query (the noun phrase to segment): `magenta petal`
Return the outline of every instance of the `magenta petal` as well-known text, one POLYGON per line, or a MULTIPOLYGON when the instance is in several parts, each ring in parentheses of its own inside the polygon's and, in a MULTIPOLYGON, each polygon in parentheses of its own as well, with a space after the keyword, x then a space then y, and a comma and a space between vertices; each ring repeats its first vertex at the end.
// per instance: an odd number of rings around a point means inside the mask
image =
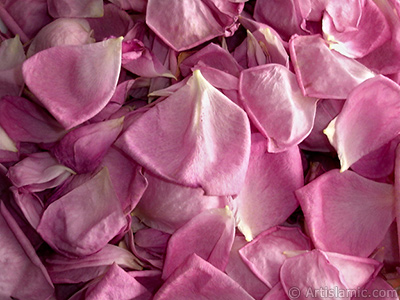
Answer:
POLYGON ((352 90, 359 84, 369 78, 375 76, 372 72, 360 63, 350 58, 346 57, 335 51, 330 49, 324 40, 318 35, 312 35, 310 36, 293 36, 289 43, 291 56, 298 81, 304 95, 311 97, 335 99, 345 99, 352 90))
POLYGON ((43 109, 39 106, 24 98, 20 97, 5 96, 0 101, 0 124, 13 140, 19 142, 46 143, 50 143, 58 140, 66 133, 63 127, 56 121, 43 109))
POLYGON ((261 281, 265 283, 270 288, 274 287, 279 281, 279 271, 283 262, 286 260, 285 252, 301 250, 311 250, 310 240, 297 228, 275 227, 262 233, 254 240, 239 250, 240 255, 245 263, 261 281))
POLYGON ((50 15, 55 18, 64 17, 80 18, 97 17, 103 17, 103 0, 47 0, 48 8, 50 15))
POLYGON ((219 270, 212 265, 195 254, 191 254, 168 279, 155 295, 153 300, 168 300, 172 299, 177 300, 190 300, 207 299, 230 300, 249 300, 253 299, 243 288, 224 273, 219 270))
POLYGON ((303 186, 304 182, 303 177, 303 171, 300 153, 298 147, 293 147, 284 152, 278 153, 267 153, 267 141, 259 134, 257 133, 252 135, 252 145, 249 166, 247 171, 245 183, 243 188, 234 200, 237 204, 237 212, 236 216, 238 229, 245 235, 247 241, 250 241, 261 232, 278 225, 284 222, 294 211, 299 206, 293 192, 303 186))
POLYGON ((69 129, 86 121, 98 113, 108 102, 112 96, 116 87, 121 65, 121 46, 122 38, 116 38, 97 43, 78 46, 71 45, 53 47, 40 52, 25 61, 23 65, 23 73, 25 81, 31 91, 37 96, 39 100, 49 111, 65 128, 69 129))
POLYGON ((53 152, 55 156, 61 163, 79 173, 86 173, 94 171, 98 167, 109 148, 115 141, 122 129, 123 125, 123 118, 86 125, 73 130, 66 134, 60 142, 54 147, 53 152))
POLYGON ((77 187, 49 205, 44 212, 37 230, 44 240, 59 253, 69 256, 83 256, 95 253, 104 247, 112 238, 118 234, 122 227, 126 225, 126 221, 119 202, 111 183, 107 169, 104 168, 91 179, 85 183, 77 187))
POLYGON ((331 143, 337 151, 341 164, 341 171, 345 171, 354 163, 364 156, 381 147, 390 142, 398 135, 400 126, 400 119, 397 117, 400 111, 400 104, 398 100, 398 96, 400 92, 400 87, 391 80, 380 75, 363 83, 356 87, 349 96, 340 114, 329 125, 324 131, 331 143))
POLYGON ((175 50, 180 51, 188 49, 219 36, 229 35, 229 31, 234 31, 236 18, 243 8, 243 3, 233 3, 229 1, 209 0, 211 1, 195 0, 184 0, 171 2, 167 2, 160 0, 149 0, 146 13, 146 23, 164 42, 175 50), (167 14, 174 11, 174 18, 168 18, 167 14))
POLYGON ((165 259, 163 271, 163 279, 168 278, 173 272, 190 254, 195 253, 209 262, 219 269, 224 270, 228 262, 229 255, 234 239, 234 220, 231 211, 227 207, 223 209, 214 209, 206 211, 198 215, 174 233, 168 242, 167 253, 165 259))
POLYGON ((242 72, 240 77, 239 88, 240 95, 244 106, 251 119, 257 128, 269 141, 268 148, 268 152, 281 152, 301 142, 311 131, 316 110, 316 103, 317 99, 309 98, 302 95, 297 83, 295 75, 286 68, 278 64, 269 64, 249 69, 242 72))
POLYGON ((190 188, 165 181, 147 173, 144 175, 148 182, 148 186, 133 213, 136 216, 140 218, 142 222, 153 228, 158 229, 171 234, 200 213, 206 210, 214 208, 223 208, 228 204, 227 197, 209 196, 204 195, 204 191, 199 188, 190 188))
POLYGON ((316 247, 323 250, 359 256, 367 256, 371 254, 383 239, 394 219, 394 191, 392 185, 375 182, 360 176, 350 170, 340 174, 338 170, 333 170, 322 175, 304 187, 296 191, 296 195, 303 210, 310 235, 316 247))
POLYGON ((187 83, 175 93, 146 112, 134 122, 128 128, 117 141, 117 145, 121 148, 135 160, 153 173, 171 181, 191 187, 200 187, 204 189, 207 195, 230 195, 237 194, 240 190, 244 180, 247 168, 250 149, 250 133, 249 122, 245 112, 205 80, 197 69, 187 83), (149 128, 156 128, 156 134, 148 134, 149 128))
POLYGON ((42 300, 50 299, 53 295, 54 289, 46 270, 29 241, 5 207, 2 201, 0 203, 0 269, 0 299, 19 299, 42 300))

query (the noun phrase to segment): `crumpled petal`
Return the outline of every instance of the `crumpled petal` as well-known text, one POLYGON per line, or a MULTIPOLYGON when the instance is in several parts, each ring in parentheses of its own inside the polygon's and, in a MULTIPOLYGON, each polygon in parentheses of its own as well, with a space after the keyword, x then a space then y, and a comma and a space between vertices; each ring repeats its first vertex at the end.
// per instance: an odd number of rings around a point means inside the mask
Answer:
POLYGON ((214 208, 224 208, 228 203, 227 197, 209 196, 204 195, 204 191, 199 188, 191 188, 168 182, 154 176, 148 173, 144 175, 148 182, 148 186, 133 213, 136 216, 141 219, 142 222, 151 227, 171 234, 200 213, 206 210, 214 208))
POLYGON ((93 171, 98 167, 109 148, 114 142, 120 133, 123 127, 123 122, 124 118, 119 118, 97 123, 95 123, 80 127, 71 131, 63 137, 61 141, 53 148, 53 152, 56 158, 64 165, 72 169, 78 173, 88 173, 93 171))
POLYGON ((31 192, 41 191, 58 186, 74 173, 72 170, 58 163, 58 161, 48 152, 38 152, 30 155, 13 166, 10 167, 7 175, 16 187, 24 187, 31 192))
POLYGON ((379 183, 362 177, 351 171, 341 173, 336 169, 322 175, 304 187, 295 192, 303 211, 311 239, 316 247, 323 250, 364 257, 369 256, 383 239, 395 217, 394 212, 394 191, 393 186, 385 183, 379 183))
POLYGON ((264 137, 268 138, 268 152, 280 152, 300 143, 311 132, 315 115, 317 99, 310 98, 303 96, 297 83, 295 75, 286 68, 278 64, 269 64, 245 70, 241 73, 239 84, 239 92, 244 106, 251 120, 264 137))
POLYGON ((155 300, 167 300, 171 299, 178 300, 215 299, 222 300, 249 300, 253 299, 242 287, 224 273, 216 268, 211 264, 200 257, 193 253, 191 254, 167 280, 161 287, 153 298, 155 300))
POLYGON ((76 18, 103 17, 103 0, 47 0, 49 14, 54 18, 67 17, 76 18))
POLYGON ((345 99, 352 90, 359 84, 367 79, 374 77, 374 73, 355 60, 344 56, 334 50, 330 50, 325 41, 318 35, 312 35, 310 36, 296 36, 292 37, 289 43, 291 57, 299 85, 304 95, 311 97, 330 99, 345 99))
POLYGON ((256 239, 249 243, 239 250, 239 253, 244 262, 260 280, 270 288, 272 288, 279 283, 279 271, 283 262, 288 258, 284 255, 286 251, 311 250, 310 240, 296 227, 291 228, 287 227, 274 227, 259 235, 256 239))
POLYGON ((8 39, 1 42, 0 47, 0 98, 7 95, 15 96, 19 96, 21 94, 24 83, 21 67, 26 58, 24 50, 18 35, 12 39, 8 39))
POLYGON ((20 97, 5 96, 0 101, 0 124, 11 138, 16 142, 48 143, 54 142, 60 139, 66 132, 63 127, 46 112, 43 108, 24 98, 20 97))
POLYGON ((82 184, 50 204, 44 212, 37 230, 44 240, 56 251, 61 254, 71 257, 78 257, 92 254, 102 249, 113 237, 117 235, 126 224, 126 220, 121 208, 119 201, 112 186, 107 169, 104 168, 88 181, 82 184))
POLYGON ((261 232, 278 225, 284 222, 295 210, 299 206, 293 192, 304 185, 302 162, 298 147, 293 147, 284 152, 278 153, 267 153, 267 142, 260 134, 256 133, 252 135, 252 147, 250 157, 249 165, 246 176, 245 184, 240 192, 234 200, 237 204, 237 211, 236 216, 238 229, 245 235, 247 241, 250 241, 261 232))
POLYGON ((224 35, 229 36, 230 32, 235 32, 235 22, 239 13, 243 10, 243 3, 234 3, 230 1, 208 0, 186 0, 167 2, 160 0, 149 0, 146 12, 146 23, 165 43, 177 51, 183 51, 201 44, 214 38, 215 37, 224 35), (168 12, 173 12, 174 18, 167 17, 168 12))
POLYGON ((55 20, 41 29, 32 41, 27 52, 27 58, 41 51, 51 47, 62 45, 81 45, 93 43, 94 39, 91 37, 92 31, 87 20, 83 19, 61 18, 55 20))
POLYGON ((67 130, 88 120, 104 108, 114 93, 119 75, 121 64, 121 38, 106 40, 102 42, 78 46, 72 45, 53 47, 40 52, 25 61, 22 68, 25 81, 30 90, 36 95, 41 103, 67 130))
POLYGON ((205 80, 200 71, 196 70, 193 75, 184 86, 168 98, 151 108, 135 121, 130 126, 117 141, 117 145, 142 166, 165 179, 190 187, 200 187, 204 189, 207 195, 233 195, 239 192, 244 181, 248 163, 250 148, 250 133, 249 122, 245 112, 205 80), (157 128, 154 134, 148 134, 149 128, 157 128))
POLYGON ((36 253, 30 242, 21 230, 15 221, 5 207, 3 202, 0 200, 0 270, 0 299, 12 299, 13 296, 16 299, 42 300, 50 299, 54 293, 54 287, 45 268, 36 253))
POLYGON ((354 89, 349 96, 341 112, 328 126, 324 131, 333 147, 336 149, 341 163, 341 171, 345 171, 354 163, 364 156, 381 147, 388 143, 398 135, 400 126, 399 118, 397 117, 400 110, 400 104, 398 100, 398 96, 400 92, 400 87, 391 80, 380 75, 361 84, 354 89))
MULTIPOLYGON (((329 47, 346 56, 352 58, 359 58, 368 54, 380 46, 391 38, 391 33, 388 22, 386 20, 384 15, 372 0, 364 0, 364 5, 362 8, 361 16, 357 25, 356 29, 343 31, 341 22, 334 22, 333 17, 329 15, 329 12, 325 14, 322 23, 322 27, 325 37, 329 43, 329 47), (336 29, 335 23, 340 25, 340 27, 336 29)), ((345 8, 350 8, 346 2, 339 6, 345 8)), ((341 20, 343 16, 339 15, 337 17, 341 20)), ((362 1, 356 1, 357 4, 362 1)))
POLYGON ((234 239, 234 221, 231 210, 227 207, 223 209, 214 209, 206 211, 196 216, 172 235, 168 243, 167 251, 165 259, 162 278, 167 279, 182 262, 193 253, 195 253, 206 260, 217 268, 223 271, 227 265, 229 256, 234 239))
POLYGON ((239 250, 247 244, 245 237, 237 235, 235 238, 229 257, 229 260, 225 270, 225 273, 231 278, 237 282, 243 288, 253 297, 257 300, 263 299, 264 295, 266 295, 269 289, 263 282, 259 280, 243 261, 239 254, 239 250))
POLYGON ((281 267, 280 276, 283 287, 285 291, 288 295, 292 295, 294 287, 296 290, 296 299, 305 300, 311 298, 321 300, 327 299, 326 294, 333 293, 332 297, 328 298, 334 300, 350 300, 356 289, 361 287, 374 277, 381 266, 378 262, 371 259, 340 255, 333 253, 328 253, 318 250, 313 251, 302 254, 286 259, 281 267))

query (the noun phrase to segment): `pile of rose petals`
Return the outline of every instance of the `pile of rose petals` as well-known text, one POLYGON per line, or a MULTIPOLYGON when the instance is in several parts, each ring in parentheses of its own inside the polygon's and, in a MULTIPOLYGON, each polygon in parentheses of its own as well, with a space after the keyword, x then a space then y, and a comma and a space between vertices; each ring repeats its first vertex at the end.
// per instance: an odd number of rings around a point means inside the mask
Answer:
POLYGON ((400 286, 399 224, 400 217, 400 2, 396 0, 153 0, 0 0, 0 300, 92 299, 181 300, 192 299, 239 300, 338 299, 351 300, 370 299, 388 300, 399 299, 395 290, 400 286))

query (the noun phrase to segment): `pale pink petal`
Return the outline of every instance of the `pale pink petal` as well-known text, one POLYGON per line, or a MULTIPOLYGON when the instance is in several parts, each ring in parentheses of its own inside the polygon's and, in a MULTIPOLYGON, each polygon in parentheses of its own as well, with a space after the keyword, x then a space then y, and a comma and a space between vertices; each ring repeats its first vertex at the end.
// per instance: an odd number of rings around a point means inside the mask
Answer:
POLYGON ((280 152, 300 143, 311 131, 315 115, 317 99, 307 97, 303 96, 297 83, 295 75, 286 68, 278 64, 269 64, 248 69, 241 73, 239 84, 239 90, 242 102, 250 118, 259 131, 268 139, 268 152, 280 152))
POLYGON ((206 81, 199 71, 195 71, 193 75, 184 86, 168 98, 151 108, 133 122, 117 141, 117 145, 121 148, 135 160, 153 173, 171 181, 191 187, 200 187, 204 189, 207 195, 233 195, 239 192, 244 181, 250 149, 250 133, 249 122, 244 111, 206 81), (149 134, 149 128, 153 128, 155 134, 149 134))
POLYGON ((167 253, 165 259, 162 278, 167 279, 179 265, 183 262, 193 253, 195 253, 206 260, 217 268, 223 271, 228 263, 229 255, 234 239, 234 220, 231 211, 227 207, 223 209, 214 209, 206 211, 196 216, 173 234, 168 242, 167 253))
POLYGON ((184 0, 171 2, 167 2, 159 0, 149 0, 146 13, 146 23, 165 43, 177 51, 185 50, 194 47, 215 37, 224 35, 228 36, 234 32, 236 28, 235 22, 239 13, 243 10, 243 3, 233 3, 229 1, 215 0, 210 0, 206 1, 202 0, 184 0), (166 17, 168 12, 173 12, 175 17, 171 18, 166 17))
POLYGON ((195 254, 191 254, 168 279, 155 295, 153 299, 156 300, 168 300, 172 299, 177 300, 190 300, 207 299, 230 300, 249 300, 253 299, 242 287, 224 273, 216 268, 214 266, 195 254))
POLYGON ((69 192, 49 205, 44 212, 37 230, 44 240, 55 250, 59 253, 72 257, 90 255, 102 249, 113 237, 117 235, 126 224, 126 220, 117 197, 111 183, 107 169, 104 168, 88 181, 69 192))
POLYGON ((337 151, 341 164, 341 171, 345 171, 354 163, 364 156, 368 154, 390 142, 398 135, 400 126, 399 118, 397 118, 400 107, 398 96, 400 92, 400 88, 397 84, 383 76, 380 75, 361 84, 354 89, 349 96, 341 112, 329 125, 324 131, 331 143, 337 151))
POLYGON ((224 208, 228 203, 227 197, 209 196, 204 195, 204 191, 199 188, 191 188, 171 183, 156 177, 149 173, 145 173, 145 177, 148 182, 148 186, 138 204, 133 212, 134 215, 140 218, 142 222, 151 227, 171 234, 197 215, 206 210, 214 208, 224 208))
POLYGON ((67 17, 78 18, 99 17, 103 16, 103 0, 47 0, 48 7, 49 13, 53 18, 67 17))
POLYGON ((86 173, 94 171, 98 167, 109 148, 114 142, 122 130, 123 124, 123 118, 101 122, 91 124, 74 129, 65 135, 61 140, 52 150, 56 158, 64 165, 72 169, 78 173, 86 173))
POLYGON ((239 249, 245 246, 247 243, 244 237, 236 235, 229 257, 229 261, 226 267, 225 272, 228 276, 234 280, 243 288, 253 297, 257 300, 263 299, 264 295, 269 292, 269 288, 259 279, 253 273, 243 261, 239 253, 239 249))
POLYGON ((294 211, 299 206, 293 192, 303 186, 304 182, 303 177, 303 171, 300 153, 298 147, 293 147, 284 152, 278 153, 267 153, 267 141, 258 133, 252 135, 252 145, 249 165, 244 186, 238 195, 233 201, 237 203, 237 211, 236 216, 238 228, 245 236, 248 241, 250 241, 261 232, 278 225, 284 222, 294 211))
POLYGON ((359 84, 369 78, 375 76, 372 72, 360 63, 353 59, 346 57, 335 51, 330 49, 324 40, 318 35, 312 35, 310 36, 293 36, 289 43, 291 56, 298 81, 303 94, 311 97, 337 99, 345 99, 352 90, 359 84))
POLYGON ((40 52, 25 61, 23 65, 23 73, 25 81, 30 90, 37 96, 39 100, 49 111, 65 128, 69 129, 86 121, 101 111, 112 97, 116 87, 121 65, 121 46, 122 38, 116 38, 97 43, 78 46, 70 45, 53 47, 40 52))
POLYGON ((306 250, 311 250, 310 240, 297 228, 279 227, 274 227, 262 233, 254 240, 239 250, 240 255, 245 263, 259 279, 263 282, 270 288, 274 287, 279 281, 279 271, 283 263, 286 259, 285 252, 289 251, 306 250))
POLYGON ((27 57, 30 57, 36 53, 51 47, 62 45, 81 45, 88 44, 94 42, 94 39, 90 36, 92 35, 92 31, 88 22, 84 19, 77 19, 61 18, 55 20, 41 29, 35 37, 31 43, 27 52, 27 57))
POLYGON ((380 244, 394 219, 394 190, 392 185, 369 180, 351 171, 341 173, 336 169, 322 175, 304 187, 296 191, 296 196, 299 201, 303 211, 311 239, 316 247, 323 250, 366 257, 380 244))

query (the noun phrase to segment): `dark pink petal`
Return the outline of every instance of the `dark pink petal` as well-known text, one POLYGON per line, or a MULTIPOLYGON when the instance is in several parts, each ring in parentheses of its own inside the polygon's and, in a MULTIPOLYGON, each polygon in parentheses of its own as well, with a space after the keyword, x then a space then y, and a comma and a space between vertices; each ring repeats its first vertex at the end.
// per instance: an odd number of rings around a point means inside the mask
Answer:
POLYGON ((37 230, 44 240, 56 251, 67 256, 83 256, 92 254, 100 250, 127 224, 119 202, 111 183, 107 169, 105 167, 91 179, 66 194, 59 199, 49 205, 44 212, 37 230))
POLYGON ((341 112, 329 125, 325 130, 325 133, 328 137, 331 143, 337 151, 341 164, 341 171, 345 171, 354 163, 364 156, 378 149, 391 141, 398 135, 400 124, 397 117, 400 107, 398 96, 400 88, 397 84, 383 76, 378 76, 367 81, 355 88, 349 96, 341 112))
MULTIPOLYGON (((264 298, 261 299, 264 300, 290 300, 290 299, 285 292, 281 283, 280 282, 274 286, 270 291, 268 294, 266 294, 264 298)), ((291 295, 292 297, 297 295, 291 295)))
POLYGON ((229 1, 211 0, 194 0, 196 1, 187 0, 168 2, 157 0, 149 0, 146 13, 146 23, 164 42, 175 50, 180 51, 188 49, 219 36, 230 36, 235 30, 235 22, 239 13, 243 10, 243 3, 233 3, 229 1), (166 17, 168 12, 174 12, 174 17, 170 18, 166 17))
POLYGON ((361 64, 353 59, 346 57, 335 51, 330 49, 324 40, 318 35, 312 35, 310 36, 296 36, 291 39, 289 44, 291 56, 298 81, 303 94, 311 97, 337 99, 345 99, 352 90, 359 84, 369 78, 375 76, 371 71, 361 64))
POLYGON ((94 283, 88 287, 85 293, 85 299, 90 299, 94 300, 101 299, 112 299, 127 300, 136 299, 140 297, 139 299, 145 299, 144 297, 148 296, 147 300, 151 298, 151 293, 133 277, 131 276, 115 263, 110 266, 110 267, 106 273, 102 276, 100 280, 94 283))
POLYGON ((223 209, 214 209, 203 212, 195 217, 173 234, 168 243, 167 252, 165 259, 163 271, 163 279, 168 278, 179 265, 188 257, 193 253, 195 253, 206 260, 220 270, 224 270, 228 262, 229 256, 234 238, 234 221, 231 210, 227 207, 223 209))
POLYGON ((285 252, 301 250, 310 250, 311 248, 310 241, 298 228, 274 227, 262 233, 254 240, 239 250, 240 255, 245 263, 259 279, 263 282, 270 288, 274 287, 279 281, 279 271, 283 262, 286 260, 285 252))
POLYGON ((41 191, 58 186, 74 173, 72 170, 58 163, 58 161, 47 152, 38 152, 30 155, 13 166, 10 167, 7 175, 16 187, 23 187, 32 192, 41 191))
POLYGON ((48 143, 54 142, 60 139, 66 132, 59 123, 55 120, 41 107, 22 97, 14 97, 9 96, 1 98, 0 102, 0 124, 12 139, 17 142, 48 143))
POLYGON ((284 152, 278 153, 267 153, 267 141, 258 133, 252 135, 252 145, 249 165, 244 186, 238 195, 234 200, 237 206, 237 211, 236 216, 238 229, 245 235, 247 241, 250 241, 261 232, 278 225, 284 222, 294 211, 299 206, 293 192, 303 186, 304 182, 303 177, 303 171, 299 148, 295 146, 284 152))
POLYGON ((138 217, 147 225, 153 228, 158 229, 171 234, 197 215, 206 210, 214 208, 223 208, 228 204, 227 197, 209 196, 204 195, 204 191, 199 188, 191 188, 171 183, 156 177, 146 172, 145 177, 148 182, 148 186, 136 207, 133 214, 138 217))
POLYGON ((244 237, 236 235, 229 257, 229 261, 226 267, 225 272, 228 276, 234 280, 243 288, 253 297, 257 300, 263 299, 264 295, 269 292, 269 288, 261 281, 254 274, 243 261, 239 254, 239 249, 246 245, 247 243, 244 237))
POLYGON ((63 137, 61 141, 54 147, 53 152, 56 158, 64 165, 72 169, 78 173, 88 173, 93 171, 98 167, 109 148, 115 141, 122 129, 123 125, 123 118, 96 123, 80 127, 71 131, 63 137))
POLYGON ((94 42, 94 39, 90 36, 92 35, 92 31, 89 24, 86 20, 82 19, 77 19, 61 18, 55 20, 41 29, 35 37, 31 43, 27 52, 27 56, 30 57, 36 53, 51 47, 63 45, 81 45, 88 44, 94 42))
POLYGON ((93 279, 105 273, 110 264, 114 263, 124 268, 134 270, 140 270, 141 266, 139 265, 136 257, 129 251, 119 247, 109 244, 108 244, 98 252, 91 255, 79 258, 70 258, 57 254, 53 254, 46 258, 46 266, 52 281, 57 284, 68 283, 66 284, 85 282, 93 279))
POLYGON ((119 199, 124 213, 129 214, 134 209, 141 198, 148 185, 147 180, 142 173, 142 168, 133 161, 118 149, 113 147, 111 147, 104 157, 101 165, 107 167, 109 171, 111 181, 115 189, 115 191, 119 199))
POLYGON ((5 207, 2 201, 0 203, 0 270, 0 298, 3 299, 19 299, 42 300, 50 299, 53 295, 54 289, 46 270, 29 241, 5 207))
POLYGON ((31 91, 37 96, 39 100, 49 111, 65 128, 69 129, 86 121, 98 113, 109 101, 115 90, 121 66, 121 46, 122 38, 116 38, 97 43, 78 46, 70 45, 53 47, 40 52, 25 61, 23 65, 23 73, 25 81, 31 91))
MULTIPOLYGON (((364 0, 364 5, 362 8, 361 17, 357 23, 356 29, 342 31, 340 27, 336 29, 335 24, 332 16, 329 15, 329 11, 324 16, 322 26, 325 37, 329 43, 329 47, 348 57, 355 58, 359 58, 364 56, 376 49, 391 38, 391 34, 388 22, 386 20, 384 15, 372 0, 364 0)), ((345 9, 349 7, 346 2, 339 6, 345 9)), ((343 17, 341 14, 337 16, 341 22, 343 17)), ((334 20, 342 27, 343 25, 338 20, 334 20)))
POLYGON ((301 142, 310 132, 312 128, 316 109, 316 103, 317 99, 310 98, 303 96, 297 83, 295 75, 286 68, 278 64, 269 64, 248 69, 241 73, 239 84, 239 90, 242 102, 253 123, 257 128, 268 140, 268 152, 281 152, 301 142))
POLYGON ((311 239, 317 248, 324 250, 365 257, 371 254, 383 239, 394 219, 394 190, 392 185, 369 180, 351 171, 341 173, 336 169, 322 175, 304 187, 296 191, 296 195, 303 210, 311 239))
POLYGON ((137 12, 145 13, 147 4, 147 0, 112 0, 109 2, 111 2, 120 8, 124 10, 133 10, 137 12))
POLYGON ((24 83, 21 68, 22 64, 26 58, 23 47, 20 40, 17 35, 14 39, 8 39, 2 42, 0 46, 0 98, 7 95, 15 96, 19 96, 21 94, 24 83))
POLYGON ((356 291, 356 296, 351 299, 354 300, 361 300, 365 299, 378 300, 398 300, 399 298, 397 292, 392 286, 387 283, 387 281, 379 277, 376 277, 368 287, 356 291))
POLYGON ((253 299, 242 287, 224 273, 216 268, 214 266, 195 254, 191 254, 179 267, 168 279, 155 295, 153 300, 170 300, 168 299, 183 300, 211 299, 226 300, 249 300, 253 299))
POLYGON ((49 13, 53 18, 67 17, 78 18, 99 17, 103 17, 103 1, 99 0, 47 0, 48 7, 49 13))
POLYGON ((310 298, 322 300, 327 299, 324 293, 333 292, 332 297, 327 298, 334 300, 350 300, 354 290, 363 286, 376 275, 376 271, 380 269, 379 263, 371 259, 361 258, 350 256, 338 255, 334 253, 326 253, 319 250, 315 250, 286 259, 281 267, 280 276, 284 291, 291 296, 295 288, 298 296, 296 299, 304 300, 310 298))
POLYGON ((151 108, 135 121, 130 126, 117 141, 117 145, 121 148, 135 160, 153 173, 173 182, 192 187, 200 187, 204 189, 207 195, 228 195, 237 194, 240 190, 245 177, 250 149, 250 137, 249 122, 244 111, 206 81, 198 69, 184 86, 168 98, 151 108), (154 128, 156 134, 148 134, 149 128, 154 128))

